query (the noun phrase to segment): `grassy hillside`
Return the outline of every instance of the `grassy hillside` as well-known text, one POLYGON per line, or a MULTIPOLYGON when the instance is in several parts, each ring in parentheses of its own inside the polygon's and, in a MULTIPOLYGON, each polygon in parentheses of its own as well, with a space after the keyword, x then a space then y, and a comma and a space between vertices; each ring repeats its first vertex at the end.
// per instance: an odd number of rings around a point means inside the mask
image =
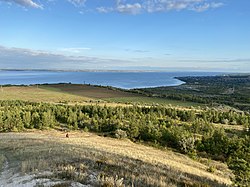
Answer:
POLYGON ((65 138, 65 133, 57 131, 34 131, 27 133, 9 133, 1 134, 0 139, 0 156, 6 158, 1 164, 5 166, 2 173, 0 184, 8 186, 15 184, 17 186, 21 184, 28 186, 31 184, 51 184, 51 186, 71 186, 68 184, 75 182, 80 182, 83 184, 95 186, 114 186, 114 182, 119 186, 184 186, 226 186, 231 184, 229 177, 231 174, 225 165, 221 163, 204 159, 199 162, 191 159, 181 154, 166 150, 161 150, 133 143, 128 140, 120 140, 102 137, 89 133, 72 132, 69 134, 70 138, 65 138), (218 169, 214 173, 208 172, 208 168, 212 165, 218 169), (16 174, 11 176, 6 180, 3 175, 7 175, 12 172, 16 174))
POLYGON ((169 105, 184 107, 197 106, 203 106, 205 105, 192 102, 179 101, 167 99, 150 97, 145 96, 127 91, 114 88, 89 85, 71 84, 51 84, 47 85, 20 86, 5 86, 0 88, 0 100, 19 100, 37 102, 65 103, 70 104, 96 104, 101 105, 116 106, 118 105, 123 106, 133 104, 137 104, 150 105, 154 104, 169 105))
MULTIPOLYGON (((60 90, 52 87, 41 85, 35 85, 31 86, 5 86, 0 88, 0 100, 17 100, 35 102, 59 103, 60 103, 72 105, 78 104, 83 105, 95 105, 97 104, 101 106, 128 106, 130 105, 119 103, 111 102, 107 102, 101 99, 97 99, 92 97, 87 97, 88 94, 84 95, 79 95, 60 90)), ((67 87, 71 88, 71 85, 67 87)), ((72 85, 73 88, 75 86, 73 85, 72 85)))
POLYGON ((119 90, 120 89, 112 89, 107 87, 95 86, 91 85, 71 84, 50 84, 48 85, 42 85, 41 88, 44 88, 50 90, 66 93, 70 94, 75 95, 92 98, 98 99, 109 98, 125 97, 129 97, 140 96, 137 94, 135 94, 119 90))
POLYGON ((64 101, 79 102, 84 101, 88 101, 91 99, 90 98, 61 92, 56 92, 53 90, 45 89, 41 86, 6 86, 0 88, 0 99, 3 100, 20 100, 36 102, 53 102, 55 103, 64 101))

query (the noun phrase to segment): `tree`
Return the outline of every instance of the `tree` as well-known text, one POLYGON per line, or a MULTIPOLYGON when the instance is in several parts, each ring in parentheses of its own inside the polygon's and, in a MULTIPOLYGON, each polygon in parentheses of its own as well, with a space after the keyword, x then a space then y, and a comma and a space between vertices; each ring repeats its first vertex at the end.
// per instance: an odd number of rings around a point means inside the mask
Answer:
POLYGON ((26 128, 30 128, 31 126, 31 112, 28 111, 23 114, 23 119, 24 127, 26 128))
POLYGON ((31 126, 29 127, 34 128, 41 129, 42 127, 42 126, 39 113, 38 112, 34 112, 33 114, 32 112, 31 121, 31 126))

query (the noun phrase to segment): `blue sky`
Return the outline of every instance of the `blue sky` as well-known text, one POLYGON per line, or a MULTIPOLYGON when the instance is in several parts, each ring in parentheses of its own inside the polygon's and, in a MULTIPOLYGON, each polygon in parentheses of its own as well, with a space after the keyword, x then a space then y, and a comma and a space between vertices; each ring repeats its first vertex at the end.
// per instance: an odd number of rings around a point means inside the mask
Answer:
POLYGON ((41 69, 90 69, 167 70, 186 70, 250 72, 250 1, 246 0, 0 0, 0 69, 24 68, 41 69))

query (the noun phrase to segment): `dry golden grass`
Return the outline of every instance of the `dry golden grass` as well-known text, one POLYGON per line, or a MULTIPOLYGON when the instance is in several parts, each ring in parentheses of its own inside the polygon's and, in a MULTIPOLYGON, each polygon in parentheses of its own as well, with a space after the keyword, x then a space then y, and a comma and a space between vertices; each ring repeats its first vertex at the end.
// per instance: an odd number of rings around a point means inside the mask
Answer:
POLYGON ((45 86, 10 86, 8 87, 2 87, 0 90, 0 100, 19 100, 35 102, 42 102, 53 103, 57 104, 58 103, 72 105, 78 104, 79 105, 94 105, 115 107, 118 106, 132 106, 130 105, 120 103, 108 102, 100 100, 95 100, 95 99, 63 92, 59 92, 55 90, 51 89, 44 89, 45 86))
POLYGON ((195 106, 204 106, 203 104, 199 104, 194 102, 179 101, 163 98, 149 97, 143 96, 139 94, 128 92, 127 92, 120 90, 114 90, 104 87, 98 87, 90 85, 72 84, 51 84, 47 85, 42 85, 41 88, 57 91, 76 95, 86 97, 98 99, 102 99, 113 102, 118 103, 130 103, 145 104, 149 105, 156 104, 168 105, 170 104, 174 106, 186 107, 195 106))
POLYGON ((11 167, 19 168, 19 172, 23 173, 41 171, 51 171, 56 173, 54 177, 67 176, 72 180, 80 181, 84 184, 92 184, 90 175, 100 182, 103 179, 107 180, 111 177, 119 179, 124 178, 124 183, 127 187, 132 185, 137 186, 174 186, 183 185, 192 186, 196 185, 205 186, 227 186, 231 184, 229 177, 231 173, 224 164, 217 162, 213 162, 216 166, 217 170, 213 173, 207 171, 209 166, 195 161, 181 154, 166 150, 162 150, 134 143, 128 140, 120 140, 109 138, 100 137, 94 134, 89 133, 71 132, 69 138, 65 138, 65 133, 57 131, 36 131, 27 133, 11 133, 1 134, 0 139, 0 154, 5 154, 9 162, 11 167), (82 173, 76 176, 73 174, 78 172, 82 173))
POLYGON ((149 106, 161 104, 164 105, 171 105, 175 108, 187 110, 192 105, 196 106, 195 103, 188 102, 174 101, 165 99, 146 97, 136 94, 121 91, 117 90, 111 90, 107 88, 98 87, 85 85, 69 84, 50 84, 52 85, 26 86, 14 86, 2 87, 0 90, 0 100, 19 100, 35 102, 59 103, 63 104, 74 105, 76 104, 81 105, 94 105, 115 107, 118 106, 124 107, 131 106, 135 104, 143 106, 149 106))
POLYGON ((73 95, 65 93, 61 93, 50 90, 43 89, 38 86, 12 86, 8 87, 2 87, 0 91, 0 99, 3 100, 20 100, 36 102, 54 102, 54 103, 66 101, 77 102, 88 101, 91 99, 90 98, 73 95))
POLYGON ((140 95, 122 91, 118 90, 113 90, 103 87, 98 87, 90 85, 72 84, 50 84, 48 85, 43 85, 42 87, 46 89, 51 89, 55 91, 67 93, 80 96, 98 99, 108 98, 125 97, 131 97, 140 96, 140 95))

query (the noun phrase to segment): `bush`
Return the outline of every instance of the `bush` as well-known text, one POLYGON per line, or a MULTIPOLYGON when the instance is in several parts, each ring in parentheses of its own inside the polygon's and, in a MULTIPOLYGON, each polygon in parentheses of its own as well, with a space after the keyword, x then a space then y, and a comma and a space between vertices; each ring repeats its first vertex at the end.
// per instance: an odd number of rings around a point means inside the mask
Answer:
POLYGON ((236 158, 229 161, 229 168, 232 169, 235 176, 234 180, 233 180, 236 186, 245 187, 250 186, 250 163, 243 159, 236 158))
POLYGON ((126 131, 119 129, 118 128, 115 132, 115 137, 118 139, 123 139, 127 138, 127 134, 126 131))
POLYGON ((189 153, 194 152, 195 148, 195 139, 192 137, 182 137, 182 138, 179 142, 180 149, 185 153, 189 153))
POLYGON ((209 172, 214 173, 216 171, 216 167, 212 165, 208 167, 207 170, 209 172))

